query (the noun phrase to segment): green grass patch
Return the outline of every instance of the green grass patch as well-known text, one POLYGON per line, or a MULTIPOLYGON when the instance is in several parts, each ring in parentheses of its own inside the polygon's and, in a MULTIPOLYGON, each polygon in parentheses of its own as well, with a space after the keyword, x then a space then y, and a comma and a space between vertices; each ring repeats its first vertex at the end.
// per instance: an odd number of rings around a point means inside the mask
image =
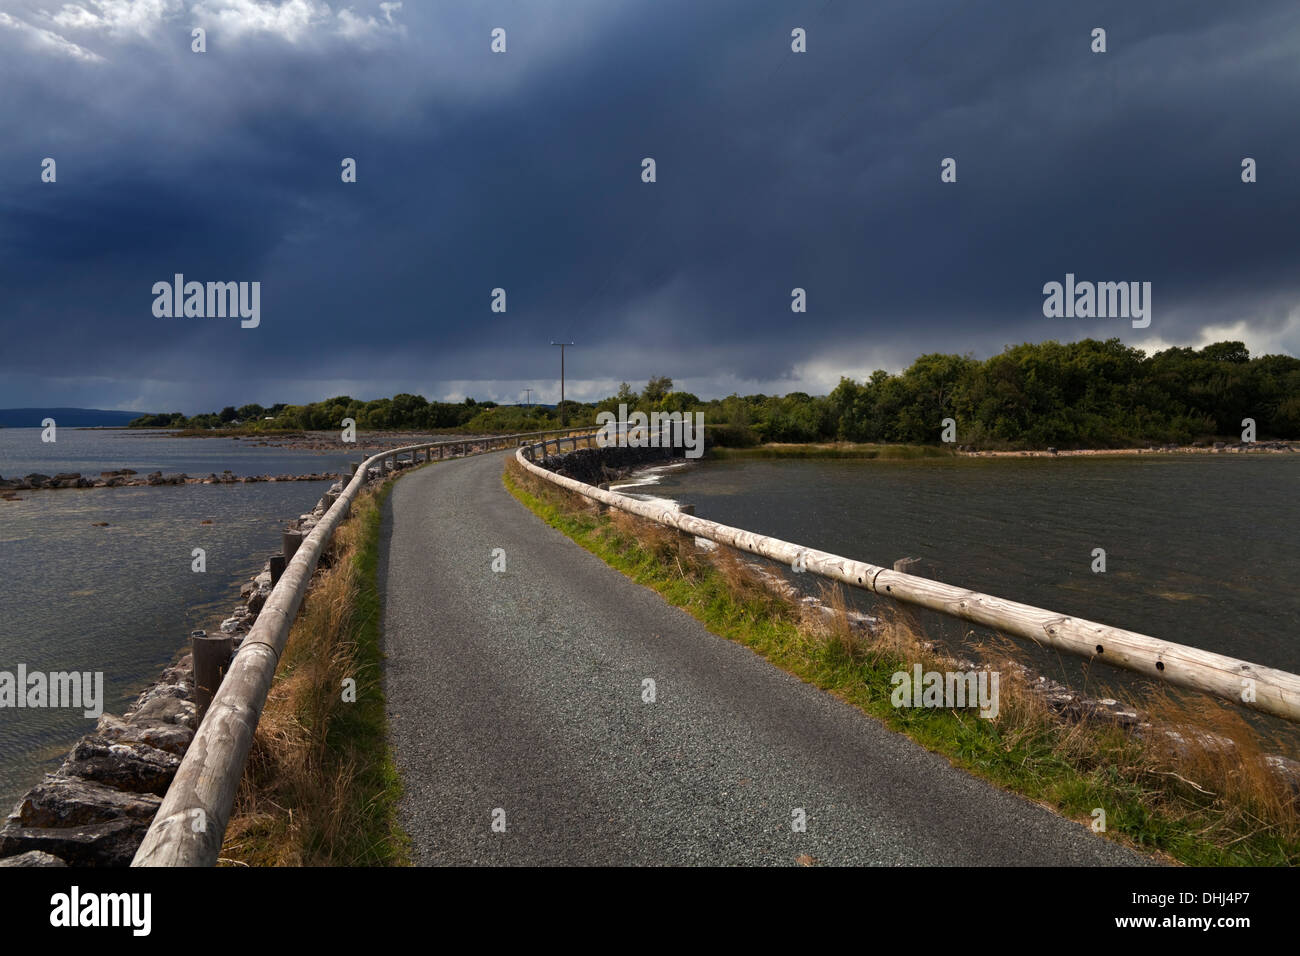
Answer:
POLYGON ((360 691, 354 704, 337 709, 326 729, 326 747, 339 763, 356 761, 351 797, 353 815, 363 825, 343 840, 341 858, 365 865, 410 865, 409 838, 397 823, 397 811, 403 788, 391 749, 384 691, 382 684, 382 601, 378 577, 379 553, 384 508, 393 485, 389 481, 366 502, 355 518, 360 524, 360 536, 351 559, 356 580, 351 638, 353 663, 360 691))
MULTIPOLYGON (((727 548, 704 557, 684 535, 618 512, 599 514, 591 503, 539 479, 511 463, 502 479, 508 491, 537 516, 616 569, 697 618, 714 633, 747 646, 786 671, 845 700, 961 768, 1084 824, 1091 824, 1096 807, 1106 811, 1106 835, 1136 849, 1193 865, 1300 865, 1300 837, 1294 797, 1272 778, 1243 776, 1230 765, 1183 764, 1111 724, 1093 721, 1073 722, 1057 716, 992 656, 986 660, 1002 673, 1001 712, 996 720, 981 719, 975 711, 893 707, 891 675, 921 662, 927 671, 952 669, 952 662, 932 651, 905 612, 885 613, 885 626, 869 643, 847 626, 842 597, 828 590, 827 600, 838 612, 829 625, 764 587, 727 548)), ((1221 710, 1212 710, 1215 733, 1242 731, 1221 710)))
POLYGON ((296 619, 261 719, 221 854, 223 863, 253 865, 396 866, 410 865, 409 839, 396 821, 402 786, 390 747, 382 677, 381 620, 382 608, 378 577, 379 551, 384 507, 392 485, 390 481, 358 497, 351 516, 335 533, 328 568, 319 572, 296 619), (346 690, 346 681, 355 681, 355 695, 346 690))

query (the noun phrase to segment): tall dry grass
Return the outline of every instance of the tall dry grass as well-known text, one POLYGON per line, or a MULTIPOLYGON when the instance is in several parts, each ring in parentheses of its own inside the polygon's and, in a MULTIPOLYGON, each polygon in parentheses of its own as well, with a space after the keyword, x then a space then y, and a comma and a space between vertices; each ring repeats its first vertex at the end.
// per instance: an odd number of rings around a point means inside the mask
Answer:
POLYGON ((395 782, 388 771, 379 669, 375 655, 360 653, 359 639, 373 638, 377 627, 374 582, 368 579, 380 504, 372 490, 354 504, 352 516, 338 530, 297 616, 258 727, 222 849, 223 863, 280 866, 327 865, 371 865, 401 861, 405 850, 397 845, 389 813, 395 782), (343 687, 348 678, 356 681, 355 703, 344 700, 343 687))

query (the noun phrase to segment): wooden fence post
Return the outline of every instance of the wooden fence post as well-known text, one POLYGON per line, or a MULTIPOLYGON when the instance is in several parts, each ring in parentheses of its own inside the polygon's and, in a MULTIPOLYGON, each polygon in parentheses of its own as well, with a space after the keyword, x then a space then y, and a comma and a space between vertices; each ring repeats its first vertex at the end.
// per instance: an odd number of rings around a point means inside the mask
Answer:
POLYGON ((193 630, 191 634, 191 647, 193 666, 195 701, 197 713, 197 720, 200 724, 229 667, 233 652, 233 639, 230 635, 208 636, 204 630, 193 630))
POLYGON ((291 561, 302 541, 303 537, 301 531, 294 529, 285 529, 282 533, 282 551, 286 564, 291 561))

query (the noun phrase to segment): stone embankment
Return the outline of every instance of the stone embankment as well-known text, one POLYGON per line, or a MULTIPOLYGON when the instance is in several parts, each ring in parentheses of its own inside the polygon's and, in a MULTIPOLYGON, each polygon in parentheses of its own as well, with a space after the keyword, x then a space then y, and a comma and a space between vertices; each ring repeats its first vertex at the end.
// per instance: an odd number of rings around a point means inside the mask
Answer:
POLYGON ((684 450, 679 448, 629 447, 612 446, 601 448, 582 448, 562 454, 546 456, 538 461, 538 465, 556 473, 595 486, 624 478, 635 469, 659 463, 684 459, 684 450))
MULTIPOLYGON (((102 714, 94 731, 78 741, 60 767, 21 798, 0 828, 0 866, 129 866, 197 729, 191 654, 184 654, 120 716, 102 714)), ((244 586, 232 614, 220 624, 222 632, 233 636, 236 649, 250 630, 273 588, 270 562, 244 586)), ((306 535, 324 515, 329 499, 322 497, 314 509, 289 525, 306 535)), ((343 489, 341 481, 329 489, 334 495, 343 489)))

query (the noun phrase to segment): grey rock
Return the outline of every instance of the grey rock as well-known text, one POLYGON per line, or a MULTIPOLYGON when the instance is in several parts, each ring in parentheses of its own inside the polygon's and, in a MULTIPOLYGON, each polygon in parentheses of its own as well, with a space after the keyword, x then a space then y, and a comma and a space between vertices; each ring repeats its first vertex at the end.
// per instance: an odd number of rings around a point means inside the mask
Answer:
POLYGON ((10 857, 0 859, 0 867, 66 867, 67 865, 63 860, 49 853, 37 850, 32 850, 10 857))
POLYGON ((192 729, 196 711, 193 702, 187 699, 168 695, 158 695, 151 698, 130 714, 127 721, 132 724, 144 725, 151 722, 173 724, 192 729))
POLYGON ((0 829, 0 855, 22 854, 35 851, 55 856, 74 866, 105 867, 125 867, 129 865, 149 826, 149 821, 124 817, 110 822, 55 829, 14 827, 8 826, 0 829))
POLYGON ((96 735, 88 735, 80 740, 58 771, 59 776, 76 777, 99 782, 134 793, 151 793, 162 796, 179 768, 180 758, 174 754, 140 743, 118 743, 96 735))
MULTIPOLYGON (((106 714, 100 717, 95 734, 109 740, 121 743, 138 742, 182 757, 195 733, 188 725, 177 720, 169 721, 154 719, 135 719, 128 721, 106 714)), ((192 716, 193 704, 172 700, 176 706, 189 708, 192 716)))
POLYGON ((193 674, 192 656, 186 653, 176 664, 165 669, 162 676, 162 682, 174 685, 179 684, 187 687, 192 686, 193 674))
POLYGON ((64 828, 89 824, 97 824, 125 818, 151 821, 160 806, 161 798, 156 795, 126 792, 84 779, 47 775, 45 780, 27 792, 15 807, 6 824, 26 828, 64 828))
POLYGON ((1300 763, 1283 755, 1269 754, 1262 757, 1265 764, 1290 790, 1293 795, 1300 795, 1300 763))
POLYGON ((192 664, 190 673, 185 680, 172 683, 165 683, 161 682, 150 687, 139 696, 128 716, 137 711, 147 703, 155 698, 164 697, 187 700, 192 698, 192 664))

